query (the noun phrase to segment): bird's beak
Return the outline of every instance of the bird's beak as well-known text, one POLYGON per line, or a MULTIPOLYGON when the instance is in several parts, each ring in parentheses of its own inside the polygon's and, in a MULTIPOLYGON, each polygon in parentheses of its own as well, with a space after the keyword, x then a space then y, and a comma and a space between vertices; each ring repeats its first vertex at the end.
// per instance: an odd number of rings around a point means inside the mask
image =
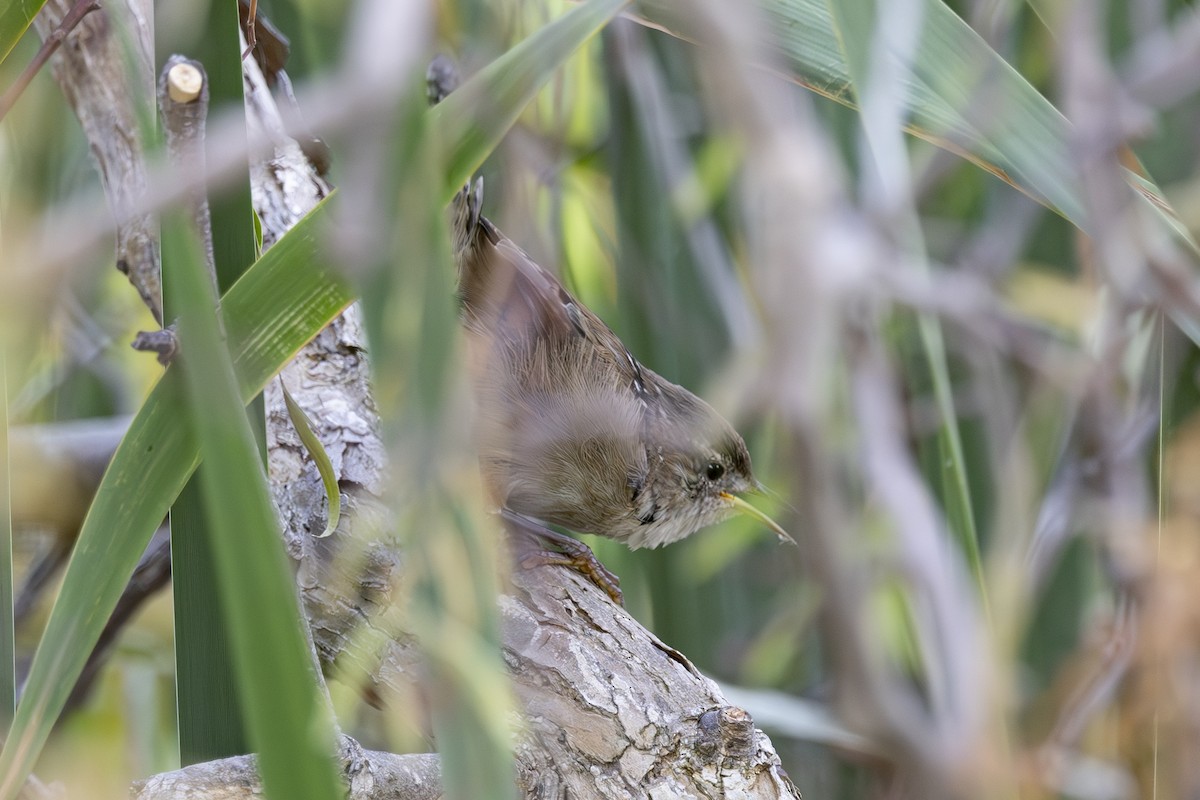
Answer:
POLYGON ((781 542, 786 542, 796 545, 795 541, 782 527, 763 512, 738 496, 723 491, 719 496, 726 501, 737 511, 753 518, 763 523, 775 533, 781 542))

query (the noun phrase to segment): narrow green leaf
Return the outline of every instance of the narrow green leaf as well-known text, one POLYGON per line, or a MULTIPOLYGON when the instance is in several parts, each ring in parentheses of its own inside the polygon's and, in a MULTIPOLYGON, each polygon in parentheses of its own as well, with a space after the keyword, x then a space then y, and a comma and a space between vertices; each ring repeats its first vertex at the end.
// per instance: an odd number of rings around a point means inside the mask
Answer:
POLYGON ((45 0, 11 0, 4 4, 0 4, 0 64, 4 61, 31 24, 33 19, 44 4, 45 0))
MULTIPOLYGON (((393 172, 406 176, 394 215, 407 224, 397 236, 393 261, 377 265, 364 298, 364 314, 372 347, 377 397, 395 458, 392 469, 409 472, 402 485, 421 488, 416 498, 427 498, 440 479, 427 465, 436 462, 446 398, 448 352, 458 325, 453 303, 453 277, 443 205, 468 180, 556 68, 627 5, 626 0, 588 0, 536 32, 457 89, 433 110, 402 109, 393 172), (402 333, 395 310, 407 306, 402 333), (395 258, 413 266, 402 271, 394 269, 395 258), (423 346, 411 351, 413 329, 423 346), (442 172, 433 168, 444 157, 442 172)), ((415 604, 409 619, 431 662, 440 665, 430 680, 431 721, 443 759, 446 797, 498 800, 515 796, 510 735, 511 694, 498 643, 493 541, 469 524, 434 526, 429 521, 452 504, 441 501, 422 514, 405 508, 418 522, 411 555, 420 568, 414 591, 423 601, 415 604), (457 670, 454 665, 471 664, 471 669, 457 670), (461 580, 465 568, 471 580, 461 580)))
MULTIPOLYGON (((172 262, 174 280, 165 285, 173 305, 180 313, 181 354, 178 360, 187 388, 187 415, 201 445, 201 454, 208 463, 198 472, 208 524, 206 545, 211 546, 225 631, 230 640, 242 711, 268 797, 327 800, 343 793, 333 759, 335 748, 331 715, 321 702, 315 671, 306 642, 303 619, 256 442, 220 328, 216 295, 206 271, 198 236, 164 235, 163 258, 172 262)), ((182 218, 173 226, 187 227, 182 218)))
POLYGON ((632 0, 591 0, 575 7, 558 19, 545 26, 497 59, 486 68, 466 82, 430 111, 433 127, 447 144, 444 150, 446 173, 444 201, 448 202, 481 165, 529 102, 554 71, 577 49, 619 13, 632 0))
POLYGON ((326 494, 328 505, 327 523, 323 531, 317 538, 324 538, 330 535, 337 527, 340 517, 340 491, 336 474, 328 454, 313 429, 310 420, 288 391, 285 382, 280 378, 279 383, 290 419, 297 433, 318 470, 326 494))
MULTIPOLYGON (((249 166, 247 161, 236 181, 230 181, 230 186, 208 198, 213 237, 213 260, 220 292, 224 293, 255 261, 256 251, 255 215, 251 198, 249 166)), ((211 4, 204 35, 197 43, 198 51, 189 55, 204 64, 210 94, 210 106, 214 115, 227 108, 242 108, 244 102, 241 51, 238 33, 240 26, 237 0, 215 0, 211 4)), ((245 126, 241 124, 235 132, 237 137, 219 142, 210 138, 206 142, 210 164, 219 157, 211 148, 243 146, 247 136, 245 126)))
MULTIPOLYGON (((132 422, 101 483, 64 576, 63 587, 53 609, 32 664, 11 731, 0 754, 0 798, 13 798, 32 768, 88 656, 150 538, 199 461, 198 448, 190 426, 179 421, 186 399, 180 370, 172 369, 160 380, 132 422)), ((243 401, 251 399, 287 360, 353 300, 341 278, 325 266, 316 231, 327 208, 326 200, 282 238, 222 298, 222 315, 243 401)))
POLYGON ((498 639, 494 551, 449 517, 456 501, 437 491, 446 482, 444 455, 451 421, 446 413, 454 385, 459 323, 442 188, 446 177, 438 158, 443 141, 432 128, 424 92, 413 91, 398 108, 394 128, 399 131, 384 169, 404 177, 390 197, 396 204, 386 212, 398 222, 387 249, 364 281, 362 311, 370 345, 373 386, 396 489, 387 495, 399 522, 394 533, 406 540, 406 556, 411 566, 411 602, 406 605, 406 623, 432 667, 422 689, 429 698, 429 720, 442 761, 446 800, 512 800, 516 794, 511 743, 511 693, 498 639), (442 656, 461 661, 469 653, 470 670, 447 669, 442 656))
POLYGON ((175 625, 175 701, 180 764, 188 765, 250 751, 250 741, 242 718, 238 684, 225 622, 215 598, 218 566, 208 537, 213 522, 207 514, 198 474, 194 475, 181 490, 170 510, 172 590, 175 625), (221 697, 225 702, 213 703, 212 697, 221 697))
MULTIPOLYGON (((213 544, 213 524, 197 483, 204 478, 203 465, 169 512, 172 530, 172 584, 176 650, 176 689, 181 763, 185 765, 248 752, 249 742, 241 712, 244 703, 235 702, 237 681, 225 618, 213 601, 219 579, 213 544), (211 697, 228 696, 231 702, 214 704, 211 697)), ((211 223, 213 267, 222 293, 256 260, 256 242, 248 163, 243 163, 240 176, 228 189, 210 196, 208 206, 211 223)), ((242 108, 244 102, 237 0, 219 0, 211 3, 196 51, 189 54, 204 65, 211 109, 242 108)), ((255 399, 251 414, 263 452, 265 448, 264 413, 261 401, 255 399)), ((174 265, 164 259, 164 292, 175 278, 174 265)), ((178 317, 179 311, 171 302, 172 292, 166 292, 167 319, 178 317)), ((236 134, 244 142, 246 133, 243 123, 236 134)), ((205 144, 210 149, 216 145, 210 138, 205 144)))

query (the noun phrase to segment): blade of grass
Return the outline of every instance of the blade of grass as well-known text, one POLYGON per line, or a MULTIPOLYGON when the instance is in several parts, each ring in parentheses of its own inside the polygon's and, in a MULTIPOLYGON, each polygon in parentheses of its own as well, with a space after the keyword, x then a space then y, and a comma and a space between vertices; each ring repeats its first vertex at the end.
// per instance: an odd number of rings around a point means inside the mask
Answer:
POLYGON ((176 685, 175 690, 179 755, 181 767, 251 751, 242 715, 228 632, 220 608, 213 600, 217 591, 217 567, 211 542, 213 522, 208 516, 200 484, 200 474, 195 474, 183 488, 170 509, 172 594, 173 600, 176 685), (212 703, 214 697, 224 698, 225 702, 212 703))
POLYGON ((177 219, 164 239, 163 258, 173 262, 173 280, 165 286, 173 306, 180 312, 181 355, 179 361, 187 391, 187 415, 208 464, 198 472, 208 526, 205 546, 211 547, 224 630, 232 645, 232 658, 244 717, 268 797, 328 799, 342 793, 334 758, 333 718, 322 702, 303 627, 304 622, 272 504, 261 457, 219 324, 216 294, 206 272, 198 237, 187 234, 188 222, 177 219))
MULTIPOLYGON (((214 521, 206 511, 199 484, 206 469, 202 466, 171 508, 172 546, 172 587, 174 602, 176 657, 176 690, 181 764, 185 765, 249 752, 249 744, 237 697, 237 685, 226 620, 212 601, 219 582, 212 539, 214 521), (212 697, 228 697, 230 702, 214 704, 212 697)), ((220 291, 224 293, 254 261, 256 246, 248 164, 243 164, 241 177, 227 190, 209 197, 213 262, 220 291)), ((241 108, 244 101, 238 9, 236 0, 220 0, 212 4, 195 58, 204 65, 211 109, 241 108)), ((265 452, 264 414, 261 399, 254 399, 250 411, 261 447, 265 452)), ((172 265, 164 261, 164 286, 175 278, 172 265)), ((168 320, 180 314, 167 297, 168 320)), ((244 123, 237 134, 245 140, 244 123)))
POLYGON ((429 695, 431 722, 443 761, 444 787, 448 800, 512 800, 517 796, 509 724, 514 704, 500 644, 495 565, 498 557, 494 531, 474 528, 458 507, 462 500, 447 493, 444 451, 456 421, 446 413, 455 382, 453 346, 458 342, 459 319, 454 298, 454 275, 444 208, 436 200, 443 175, 430 167, 436 142, 425 128, 411 138, 419 147, 398 156, 406 179, 400 193, 400 215, 409 229, 394 243, 395 258, 422 264, 425 268, 400 271, 382 264, 393 309, 406 301, 420 303, 408 316, 418 336, 391 328, 392 340, 379 344, 397 357, 383 357, 374 363, 378 384, 412 387, 408 392, 388 392, 393 402, 381 404, 394 469, 401 470, 410 496, 394 511, 407 516, 414 570, 414 596, 410 621, 424 653, 436 665, 425 688, 429 695))

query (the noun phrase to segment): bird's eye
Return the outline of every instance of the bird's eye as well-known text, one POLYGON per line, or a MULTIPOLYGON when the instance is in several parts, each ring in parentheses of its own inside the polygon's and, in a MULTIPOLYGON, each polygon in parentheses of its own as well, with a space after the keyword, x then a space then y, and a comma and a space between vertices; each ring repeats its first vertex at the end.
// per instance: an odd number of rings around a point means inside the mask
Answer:
POLYGON ((706 478, 711 481, 718 481, 725 473, 725 468, 723 464, 715 461, 708 463, 705 469, 706 478))

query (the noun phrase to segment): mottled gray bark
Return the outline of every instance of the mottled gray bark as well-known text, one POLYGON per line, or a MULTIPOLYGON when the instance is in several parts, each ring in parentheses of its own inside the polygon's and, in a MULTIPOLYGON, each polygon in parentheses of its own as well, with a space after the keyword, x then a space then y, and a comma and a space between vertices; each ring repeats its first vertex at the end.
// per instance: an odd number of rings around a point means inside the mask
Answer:
POLYGON ((697 670, 684 655, 660 641, 602 591, 572 570, 552 566, 514 573, 514 592, 501 598, 504 652, 525 720, 516 751, 520 784, 529 797, 630 798, 796 798, 800 795, 783 770, 771 743, 744 710, 728 704, 716 685, 697 670))

